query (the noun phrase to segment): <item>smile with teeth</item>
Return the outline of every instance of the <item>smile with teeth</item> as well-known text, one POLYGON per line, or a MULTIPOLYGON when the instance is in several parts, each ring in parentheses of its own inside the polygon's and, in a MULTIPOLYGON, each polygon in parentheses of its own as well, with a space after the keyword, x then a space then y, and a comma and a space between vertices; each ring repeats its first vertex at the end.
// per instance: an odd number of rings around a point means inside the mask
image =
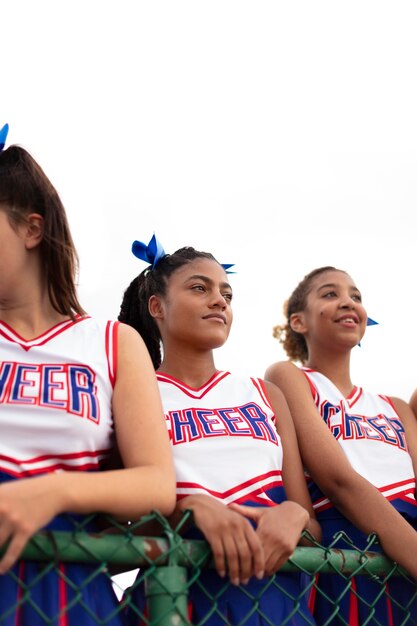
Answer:
POLYGON ((359 320, 357 318, 353 317, 344 317, 337 320, 337 323, 347 324, 351 324, 355 325, 358 324, 359 320))

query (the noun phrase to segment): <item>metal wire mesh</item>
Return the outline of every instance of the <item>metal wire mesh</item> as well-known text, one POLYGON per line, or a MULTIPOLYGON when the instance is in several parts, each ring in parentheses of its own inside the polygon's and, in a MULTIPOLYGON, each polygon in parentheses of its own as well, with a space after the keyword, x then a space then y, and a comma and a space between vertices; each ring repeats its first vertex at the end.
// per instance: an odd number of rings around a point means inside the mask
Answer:
POLYGON ((202 540, 183 539, 179 529, 173 530, 162 516, 155 512, 134 524, 123 525, 110 518, 100 518, 100 530, 91 533, 92 522, 97 529, 97 519, 92 516, 82 521, 73 521, 72 530, 40 532, 27 545, 18 566, 0 578, 0 626, 132 626, 136 625, 155 626, 251 625, 306 624, 325 626, 359 624, 377 626, 397 626, 417 624, 417 587, 409 575, 381 553, 374 535, 370 536, 365 550, 357 550, 346 533, 338 533, 330 546, 299 547, 277 575, 248 585, 234 586, 226 579, 219 579, 214 570, 209 546, 202 540), (138 573, 128 589, 115 591, 114 576, 132 568, 138 573), (310 611, 313 606, 320 609, 315 618, 310 611))

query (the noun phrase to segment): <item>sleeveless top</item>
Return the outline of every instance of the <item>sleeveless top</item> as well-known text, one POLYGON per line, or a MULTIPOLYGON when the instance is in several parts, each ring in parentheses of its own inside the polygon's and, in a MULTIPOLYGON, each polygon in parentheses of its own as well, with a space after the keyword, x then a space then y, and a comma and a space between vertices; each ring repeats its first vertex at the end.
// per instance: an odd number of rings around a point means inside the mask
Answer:
MULTIPOLYGON (((309 382, 314 401, 323 419, 331 432, 342 448, 354 469, 371 483, 400 511, 417 515, 417 504, 415 498, 416 481, 403 426, 399 416, 390 400, 387 396, 370 393, 356 386, 346 398, 327 377, 316 371, 303 367, 302 369, 309 382)), ((309 488, 316 514, 334 507, 327 497, 326 498, 315 484, 309 479, 309 488)))
POLYGON ((266 506, 273 506, 286 498, 282 481, 282 463, 283 453, 280 438, 275 428, 275 416, 267 397, 263 381, 255 378, 235 376, 226 371, 219 371, 204 385, 198 389, 193 389, 171 376, 156 372, 174 458, 177 478, 177 499, 196 493, 206 493, 228 504, 232 502, 266 506))
POLYGON ((19 336, 6 324, 0 321, 0 481, 33 476, 48 472, 97 470, 110 451, 113 440, 113 424, 111 402, 116 373, 117 351, 117 322, 98 321, 89 317, 78 316, 75 321, 68 320, 56 325, 38 337, 28 341, 19 336))

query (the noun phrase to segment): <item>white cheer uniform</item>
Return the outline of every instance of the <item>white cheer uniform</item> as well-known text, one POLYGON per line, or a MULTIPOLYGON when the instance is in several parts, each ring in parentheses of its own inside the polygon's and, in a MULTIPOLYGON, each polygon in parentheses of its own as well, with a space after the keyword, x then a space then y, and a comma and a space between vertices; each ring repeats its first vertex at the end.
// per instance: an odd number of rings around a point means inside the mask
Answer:
MULTIPOLYGON (((111 402, 117 367, 117 322, 100 322, 89 317, 77 317, 75 321, 68 320, 58 324, 33 340, 25 340, 4 323, 0 323, 0 483, 33 477, 53 472, 98 470, 112 449, 114 436, 111 402)), ((49 563, 28 562, 21 560, 10 573, 0 576, 0 621, 3 626, 36 626, 45 623, 39 612, 43 612, 54 626, 96 626, 96 621, 81 604, 88 608, 103 620, 115 610, 117 602, 108 576, 100 575, 85 583, 97 565, 59 564, 60 576, 54 571, 48 571, 49 563), (72 585, 79 586, 81 598, 70 611, 57 618, 59 612, 73 600, 77 592, 72 585), (17 576, 30 590, 30 602, 21 603, 22 589, 13 578, 17 576), (13 613, 7 612, 16 605, 20 605, 13 613)), ((48 530, 72 530, 80 523, 83 530, 95 530, 95 525, 90 522, 85 526, 85 516, 58 515, 47 527, 48 530)), ((119 617, 114 617, 107 623, 116 626, 120 623, 119 617)))
MULTIPOLYGON (((415 493, 416 483, 411 458, 409 454, 404 429, 399 416, 388 397, 367 392, 359 387, 355 387, 346 399, 329 378, 318 372, 307 368, 302 368, 309 381, 315 403, 329 429, 342 448, 354 469, 375 486, 389 500, 396 503, 396 508, 411 513, 416 507, 415 493)), ((328 499, 322 495, 318 489, 312 486, 311 492, 314 506, 317 513, 332 507, 328 499)))
MULTIPOLYGON (((356 386, 346 398, 327 377, 304 366, 303 370, 310 384, 311 391, 317 407, 328 428, 340 445, 354 469, 378 489, 413 527, 417 528, 417 505, 415 497, 416 480, 402 422, 388 396, 369 393, 356 386)), ((318 625, 331 624, 337 626, 345 624, 391 626, 407 622, 410 613, 413 623, 417 618, 417 590, 414 583, 401 577, 392 577, 386 582, 376 582, 367 576, 354 576, 347 581, 342 575, 317 575, 316 582, 319 592, 312 594, 311 605, 318 625), (340 610, 335 617, 335 605, 340 610)), ((308 484, 314 507, 323 531, 323 544, 336 548, 380 551, 381 547, 354 525, 338 511, 312 480, 308 478, 308 484)))
MULTIPOLYGON (((262 379, 236 376, 220 370, 200 388, 194 389, 171 376, 156 372, 173 453, 176 472, 178 499, 194 494, 205 494, 213 497, 227 505, 233 502, 253 506, 275 506, 286 499, 282 477, 283 451, 280 438, 275 428, 275 421, 280 418, 272 410, 262 379)), ((305 585, 299 574, 277 573, 274 583, 269 577, 263 580, 251 579, 247 585, 237 587, 220 578, 214 570, 201 570, 196 584, 192 584, 189 591, 191 623, 203 623, 207 626, 231 626, 243 623, 247 626, 279 625, 285 623, 298 625, 315 624, 303 595, 305 585), (285 620, 292 614, 290 621, 285 620)), ((142 610, 144 604, 143 587, 140 583, 131 591, 135 603, 142 610)), ((143 624, 134 612, 128 611, 128 625, 133 626, 143 624)), ((194 528, 187 536, 202 539, 201 533, 194 528)))

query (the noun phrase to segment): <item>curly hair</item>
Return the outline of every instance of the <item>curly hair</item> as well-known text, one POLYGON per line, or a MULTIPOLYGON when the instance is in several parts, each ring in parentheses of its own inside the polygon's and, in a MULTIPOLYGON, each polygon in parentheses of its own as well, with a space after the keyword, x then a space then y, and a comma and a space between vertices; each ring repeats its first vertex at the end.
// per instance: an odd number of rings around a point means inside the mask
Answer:
POLYGON ((288 300, 284 304, 284 315, 287 323, 273 327, 273 336, 279 340, 291 361, 298 361, 305 365, 308 359, 308 349, 307 344, 303 335, 294 331, 290 325, 290 319, 292 314, 303 311, 306 306, 307 297, 310 292, 313 280, 322 273, 330 271, 340 271, 345 273, 344 270, 340 270, 332 266, 324 266, 311 271, 303 278, 292 293, 288 300))
POLYGON ((160 259, 155 267, 148 267, 144 270, 133 280, 125 291, 121 305, 118 320, 131 326, 137 330, 144 340, 152 360, 155 369, 159 368, 162 360, 161 349, 161 338, 158 326, 148 310, 148 303, 151 295, 165 296, 170 276, 179 268, 197 259, 203 258, 218 262, 211 253, 198 251, 191 247, 184 247, 171 254, 167 254, 160 259))

